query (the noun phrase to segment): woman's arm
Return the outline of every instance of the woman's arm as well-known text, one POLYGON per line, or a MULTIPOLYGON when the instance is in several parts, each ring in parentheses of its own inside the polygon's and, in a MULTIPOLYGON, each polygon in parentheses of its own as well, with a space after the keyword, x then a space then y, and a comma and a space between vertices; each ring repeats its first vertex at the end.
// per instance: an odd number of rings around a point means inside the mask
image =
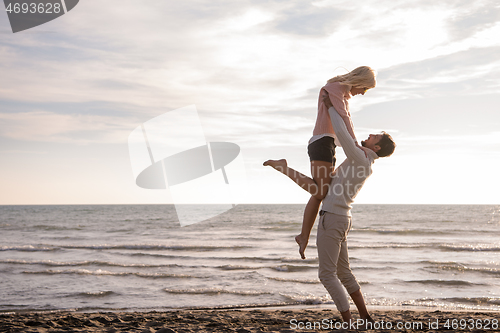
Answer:
MULTIPOLYGON (((323 102, 327 108, 328 109, 330 109, 332 106, 336 110, 331 101, 329 97, 329 94, 323 89, 326 93, 322 95, 323 102)), ((337 113, 341 116, 343 120, 346 125, 346 128, 349 133, 354 140, 355 144, 358 148, 361 148, 358 143, 355 137, 349 130, 349 126, 347 126, 346 120, 337 110, 337 113)), ((350 116, 349 118, 349 123, 353 124, 352 123, 350 120, 350 116)), ((365 151, 365 156, 367 156, 366 152, 365 151)), ((352 131, 352 127, 351 125, 351 129, 352 131)))
POLYGON ((356 136, 355 136, 351 117, 347 110, 346 102, 344 100, 344 95, 341 89, 339 89, 336 87, 322 87, 322 96, 326 92, 329 98, 330 104, 327 109, 332 105, 337 111, 337 112, 342 118, 351 137, 357 142, 356 136))

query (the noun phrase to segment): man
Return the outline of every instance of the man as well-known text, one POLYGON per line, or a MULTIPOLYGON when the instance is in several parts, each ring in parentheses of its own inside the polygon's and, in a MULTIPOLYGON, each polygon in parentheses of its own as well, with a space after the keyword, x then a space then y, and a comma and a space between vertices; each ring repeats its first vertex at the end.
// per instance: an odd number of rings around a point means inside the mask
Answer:
POLYGON ((343 120, 333 107, 327 95, 324 100, 329 109, 329 113, 333 128, 347 158, 336 170, 331 181, 329 191, 323 202, 321 210, 317 232, 317 244, 319 264, 319 278, 331 296, 341 314, 344 321, 351 322, 352 318, 347 297, 342 287, 343 284, 358 309, 361 319, 373 322, 367 310, 359 285, 351 271, 349 262, 346 237, 351 227, 351 206, 354 199, 366 180, 372 173, 371 166, 377 158, 391 155, 395 148, 395 144, 391 137, 386 133, 371 135, 362 142, 362 147, 357 146, 347 130, 343 120))
MULTIPOLYGON (((350 322, 352 318, 349 308, 349 304, 342 285, 346 288, 358 309, 362 320, 373 321, 369 315, 358 283, 350 269, 347 247, 346 237, 351 227, 351 206, 355 197, 372 171, 371 166, 377 158, 389 156, 394 152, 395 144, 391 136, 384 132, 380 134, 372 134, 365 140, 361 142, 363 146, 359 147, 349 133, 343 120, 333 107, 328 95, 324 95, 323 100, 328 109, 332 125, 337 137, 335 144, 341 145, 347 158, 335 171, 330 182, 327 196, 324 198, 319 220, 317 239, 317 244, 319 264, 319 278, 330 294, 341 314, 344 321, 350 322)), ((314 191, 317 187, 312 179, 288 166, 286 160, 269 160, 263 163, 286 175, 304 189, 314 195, 314 191)), ((313 225, 311 223, 303 233, 309 235, 313 225)), ((305 247, 300 245, 299 251, 302 257, 305 247)))

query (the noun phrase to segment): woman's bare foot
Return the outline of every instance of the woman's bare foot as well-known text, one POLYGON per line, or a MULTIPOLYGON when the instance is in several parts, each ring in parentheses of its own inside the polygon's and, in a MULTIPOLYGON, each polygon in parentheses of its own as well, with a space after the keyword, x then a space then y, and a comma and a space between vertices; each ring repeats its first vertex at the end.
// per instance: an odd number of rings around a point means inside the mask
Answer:
POLYGON ((270 166, 279 171, 283 173, 287 167, 287 163, 286 159, 282 159, 278 160, 268 160, 263 163, 264 166, 270 166))
POLYGON ((299 246, 299 253, 302 259, 306 259, 305 254, 305 250, 308 244, 308 239, 299 234, 299 235, 294 238, 299 246))

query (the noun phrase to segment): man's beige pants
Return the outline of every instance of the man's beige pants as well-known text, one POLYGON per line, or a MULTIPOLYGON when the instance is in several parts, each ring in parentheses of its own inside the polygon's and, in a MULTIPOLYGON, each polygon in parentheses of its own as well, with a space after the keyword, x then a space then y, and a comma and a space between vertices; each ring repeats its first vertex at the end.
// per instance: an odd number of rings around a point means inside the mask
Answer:
POLYGON ((317 246, 319 262, 319 277, 322 283, 329 293, 337 308, 341 312, 349 311, 349 301, 342 286, 343 284, 347 291, 350 294, 360 289, 360 287, 350 268, 346 238, 348 233, 351 228, 351 217, 321 211, 319 221, 317 232, 317 246))

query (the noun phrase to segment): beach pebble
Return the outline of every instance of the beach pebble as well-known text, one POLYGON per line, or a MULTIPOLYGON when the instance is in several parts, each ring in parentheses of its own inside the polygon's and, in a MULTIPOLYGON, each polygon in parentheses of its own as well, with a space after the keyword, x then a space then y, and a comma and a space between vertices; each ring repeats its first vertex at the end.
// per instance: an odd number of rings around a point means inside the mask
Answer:
POLYGON ((169 328, 162 328, 157 331, 155 332, 158 333, 177 333, 177 332, 169 328))
POLYGON ((164 323, 156 321, 151 321, 149 322, 148 322, 144 325, 147 327, 162 326, 164 323))
POLYGON ((234 332, 239 333, 253 333, 249 330, 244 328, 239 328, 241 329, 238 329, 234 332))

